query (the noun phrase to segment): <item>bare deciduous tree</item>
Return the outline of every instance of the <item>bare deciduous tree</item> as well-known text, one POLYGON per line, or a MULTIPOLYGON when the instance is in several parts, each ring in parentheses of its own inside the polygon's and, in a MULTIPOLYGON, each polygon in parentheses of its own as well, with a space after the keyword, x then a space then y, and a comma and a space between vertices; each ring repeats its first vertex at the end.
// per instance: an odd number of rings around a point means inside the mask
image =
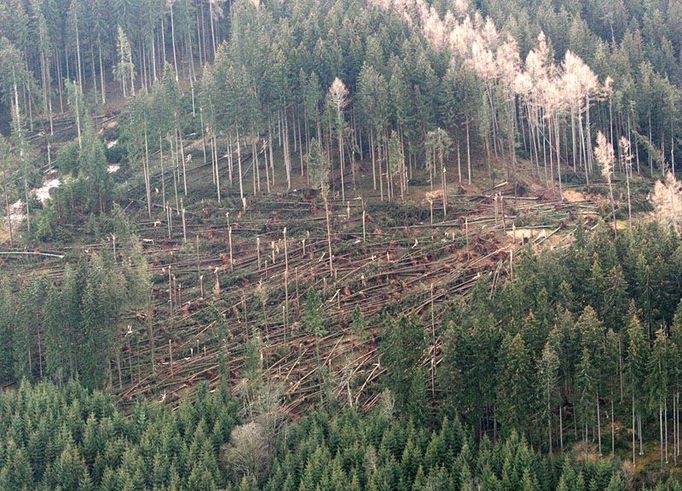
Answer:
POLYGON ((224 449, 224 461, 237 476, 244 477, 256 483, 258 477, 269 467, 268 450, 268 443, 269 437, 264 427, 259 423, 253 421, 242 425, 236 426, 231 433, 230 442, 224 449))
POLYGON ((665 177, 665 180, 656 182, 651 200, 655 207, 657 217, 660 222, 673 226, 678 232, 682 232, 682 182, 678 181, 672 172, 668 172, 665 177))

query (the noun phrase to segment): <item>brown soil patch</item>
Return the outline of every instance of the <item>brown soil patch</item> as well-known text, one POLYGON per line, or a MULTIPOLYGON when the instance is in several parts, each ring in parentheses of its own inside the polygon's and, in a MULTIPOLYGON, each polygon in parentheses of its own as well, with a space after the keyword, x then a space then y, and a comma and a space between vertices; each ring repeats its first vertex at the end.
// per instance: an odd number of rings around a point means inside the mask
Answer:
POLYGON ((4 222, 4 220, 0 222, 0 244, 4 243, 8 243, 10 239, 10 235, 9 230, 7 226, 4 222))
POLYGON ((511 238, 515 237, 517 241, 524 240, 532 240, 538 238, 546 237, 552 229, 540 228, 518 228, 515 230, 507 230, 507 235, 511 238))
POLYGON ((572 203, 579 202, 587 201, 587 198, 584 193, 574 190, 570 189, 563 191, 563 198, 567 201, 572 203))
POLYGON ((104 128, 109 129, 118 127, 118 121, 115 119, 112 120, 108 122, 103 125, 104 128))
POLYGON ((442 188, 438 190, 430 191, 425 193, 424 196, 425 200, 429 201, 438 200, 442 199, 443 195, 443 193, 442 188))

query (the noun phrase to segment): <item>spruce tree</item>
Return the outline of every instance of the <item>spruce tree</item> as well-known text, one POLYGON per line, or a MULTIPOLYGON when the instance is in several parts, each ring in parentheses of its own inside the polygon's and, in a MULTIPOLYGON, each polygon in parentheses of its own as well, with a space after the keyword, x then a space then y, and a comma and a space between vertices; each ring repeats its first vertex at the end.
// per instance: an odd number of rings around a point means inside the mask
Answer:
POLYGON ((20 290, 18 298, 17 317, 14 323, 14 331, 12 336, 13 346, 14 374, 17 380, 25 378, 31 378, 42 375, 44 350, 43 349, 43 336, 42 308, 45 297, 46 282, 44 278, 30 279, 20 290))
POLYGON ((515 430, 529 435, 533 428, 532 420, 536 411, 534 388, 534 371, 529 352, 525 342, 519 333, 512 338, 506 340, 502 346, 500 356, 499 382, 497 388, 496 413, 505 433, 509 434, 515 430))
POLYGON ((647 393, 647 400, 649 408, 657 417, 659 426, 661 464, 662 462, 668 463, 667 433, 667 429, 664 429, 664 423, 667 428, 667 401, 668 397, 671 355, 668 338, 665 332, 661 329, 656 332, 656 334, 647 368, 647 374, 644 387, 647 393))
POLYGON ((647 367, 649 363, 650 350, 646 335, 635 311, 630 308, 630 321, 627 330, 627 344, 626 355, 627 385, 631 400, 632 424, 632 461, 636 463, 636 447, 635 436, 639 438, 639 454, 642 455, 643 439, 641 428, 643 412, 645 407, 646 396, 643 392, 645 385, 645 379, 647 375, 647 367))
POLYGON ((115 67, 114 72, 115 77, 120 83, 124 97, 128 96, 129 92, 131 96, 135 96, 135 66, 133 60, 132 49, 128 37, 120 24, 117 28, 117 49, 118 61, 115 67))
POLYGON ((53 380, 60 384, 72 375, 69 370, 70 365, 70 361, 71 340, 69 336, 69 332, 65 329, 68 325, 63 316, 63 306, 61 293, 56 286, 50 285, 48 288, 43 320, 45 325, 45 348, 46 374, 53 380))
POLYGON ((385 385, 392 391, 395 398, 397 410, 408 416, 413 416, 417 418, 422 416, 425 393, 425 385, 421 365, 422 358, 426 346, 423 328, 414 318, 400 317, 395 323, 388 323, 385 329, 381 353, 381 363, 386 369, 385 385))
POLYGON ((580 423, 580 430, 583 434, 584 445, 587 445, 589 427, 595 423, 595 416, 598 409, 597 404, 598 404, 597 391, 598 376, 589 349, 586 345, 582 351, 576 370, 576 396, 578 419, 580 423))
POLYGON ((85 124, 82 147, 79 158, 79 175, 85 182, 85 189, 87 198, 89 202, 89 209, 93 211, 96 210, 101 213, 110 208, 113 184, 111 175, 108 171, 104 145, 101 139, 97 134, 92 121, 88 118, 85 124))
POLYGON ((81 313, 84 344, 80 347, 81 351, 79 372, 81 381, 88 387, 101 387, 106 383, 107 376, 111 376, 111 368, 110 364, 112 353, 117 349, 118 331, 117 323, 119 310, 122 306, 124 286, 121 282, 119 277, 110 270, 101 256, 95 254, 90 261, 82 297, 81 313))
POLYGON ((545 345, 537 369, 537 385, 542 403, 540 412, 542 421, 547 423, 548 450, 551 455, 556 436, 553 440, 554 425, 553 418, 554 411, 559 401, 560 396, 558 375, 560 365, 559 358, 552 344, 548 341, 545 345))
POLYGON ((14 343, 13 338, 14 324, 16 321, 16 308, 14 295, 11 291, 8 279, 4 278, 0 282, 0 339, 2 339, 2 343, 0 343, 0 380, 7 382, 14 379, 13 347, 14 343))

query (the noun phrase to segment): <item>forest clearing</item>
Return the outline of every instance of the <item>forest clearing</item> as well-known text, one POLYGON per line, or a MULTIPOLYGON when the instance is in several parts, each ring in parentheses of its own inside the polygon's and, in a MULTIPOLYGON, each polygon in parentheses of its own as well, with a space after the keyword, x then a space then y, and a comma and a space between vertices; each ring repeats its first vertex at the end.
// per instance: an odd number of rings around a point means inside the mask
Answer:
POLYGON ((5 0, 0 7, 0 489, 64 490, 581 490, 681 490, 682 233, 682 91, 680 2, 397 0, 5 0))

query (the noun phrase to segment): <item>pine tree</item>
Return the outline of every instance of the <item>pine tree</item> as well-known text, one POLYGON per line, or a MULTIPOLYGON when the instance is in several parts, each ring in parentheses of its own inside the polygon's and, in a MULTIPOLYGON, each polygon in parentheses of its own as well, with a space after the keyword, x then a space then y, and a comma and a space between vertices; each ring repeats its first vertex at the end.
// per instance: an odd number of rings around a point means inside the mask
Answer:
POLYGON ((448 323, 446 332, 443 339, 442 355, 441 362, 438 367, 439 385, 443 387, 445 396, 445 406, 449 414, 463 414, 466 408, 470 406, 472 393, 468 388, 473 381, 469 371, 473 365, 474 354, 469 333, 460 323, 448 323))
POLYGON ((602 132, 598 132, 597 137, 597 145, 594 150, 595 157, 601 168, 602 175, 607 179, 612 210, 612 214, 614 231, 617 231, 617 227, 615 207, 615 203, 612 184, 613 168, 615 161, 614 151, 612 143, 608 142, 605 136, 602 132))
POLYGON ((0 380, 7 382, 14 379, 13 344, 14 346, 13 336, 14 324, 16 321, 16 309, 14 296, 11 291, 8 279, 4 278, 0 281, 0 337, 3 341, 0 345, 0 380))
POLYGON ((623 396, 624 384, 622 368, 622 356, 621 337, 612 330, 610 328, 607 332, 602 351, 603 355, 601 373, 602 382, 601 382, 604 392, 608 394, 611 404, 610 410, 607 411, 610 415, 611 453, 615 453, 615 400, 620 392, 621 402, 623 396))
POLYGON ((309 146, 307 158, 308 172, 308 179, 312 188, 319 190, 324 202, 328 249, 330 274, 333 274, 333 259, 331 229, 331 220, 329 204, 330 170, 330 166, 328 158, 319 141, 313 138, 309 146))
POLYGON ((673 439, 674 443, 674 456, 679 458, 679 446, 678 442, 680 429, 679 425, 680 403, 680 376, 682 372, 682 300, 678 305, 670 329, 670 355, 671 360, 670 365, 670 372, 671 390, 673 398, 673 411, 674 429, 673 434, 678 433, 673 439))
POLYGON ((56 488, 67 489, 82 489, 81 485, 86 481, 87 469, 78 450, 68 441, 66 445, 54 465, 53 473, 54 473, 53 479, 50 484, 56 488))
POLYGON ((329 176, 330 172, 329 165, 326 155, 319 141, 314 137, 310 142, 308 149, 307 160, 308 179, 312 188, 320 190, 323 197, 326 197, 329 185, 329 176))
POLYGON ((101 139, 97 134, 94 127, 94 123, 88 119, 85 124, 82 147, 79 158, 79 175, 85 182, 85 189, 87 198, 90 202, 89 206, 90 210, 97 210, 101 213, 110 208, 113 184, 111 175, 108 171, 104 145, 101 139))
MULTIPOLYGON (((358 86, 357 103, 362 112, 362 116, 368 128, 370 140, 369 144, 372 163, 373 189, 377 190, 377 172, 376 163, 377 151, 381 156, 381 140, 389 117, 389 100, 388 85, 384 77, 375 66, 365 63, 360 72, 358 79, 358 86)), ((378 178, 381 179, 380 170, 378 178)))
POLYGON ((263 371, 262 342, 260 335, 256 332, 246 344, 245 349, 243 371, 243 376, 253 384, 257 385, 261 383, 262 371, 263 371))
POLYGON ((230 355, 228 346, 229 332, 227 322, 223 314, 212 304, 212 314, 214 318, 215 325, 215 329, 220 345, 220 389, 225 401, 227 401, 230 392, 230 380, 231 376, 230 363, 230 355))
POLYGON ((134 83, 135 77, 135 66, 133 62, 132 51, 130 43, 126 34, 120 24, 117 28, 117 47, 118 61, 115 67, 114 72, 115 77, 120 83, 124 97, 128 97, 128 90, 130 90, 130 95, 135 96, 135 87, 134 83))
POLYGON ((444 212, 446 215, 447 197, 447 191, 445 178, 446 168, 445 162, 452 143, 452 142, 446 131, 441 128, 438 128, 427 133, 425 142, 425 146, 430 156, 428 163, 431 183, 431 187, 433 188, 434 179, 440 175, 441 186, 441 190, 443 194, 444 208, 444 212))
POLYGON ((22 447, 19 447, 11 438, 6 445, 4 461, 5 463, 0 471, 0 485, 5 489, 12 490, 17 489, 30 489, 33 485, 33 472, 25 451, 22 447))
POLYGON ((17 317, 14 323, 14 331, 12 336, 13 346, 14 374, 17 380, 42 375, 43 365, 43 348, 42 339, 44 335, 42 331, 42 309, 46 284, 44 278, 33 279, 22 287, 18 296, 17 317))
POLYGON ((45 350, 46 374, 55 381, 60 384, 72 375, 69 370, 70 364, 70 356, 71 340, 69 336, 70 333, 65 329, 67 325, 64 315, 62 297, 58 288, 51 284, 47 292, 43 321, 45 325, 45 350))
POLYGON ((582 351, 576 370, 576 384, 577 410, 585 445, 587 445, 588 433, 588 427, 594 422, 595 406, 598 402, 597 393, 597 374, 590 353, 590 351, 586 345, 582 351))
POLYGON ((337 133, 338 150, 340 171, 341 191, 341 199, 345 202, 345 142, 345 121, 344 112, 348 102, 348 90, 343 82, 337 76, 329 89, 327 97, 327 104, 329 108, 333 113, 334 126, 337 133))
POLYGON ((388 325, 384 332, 385 337, 382 346, 381 363, 386 369, 386 385, 392 392, 395 398, 397 409, 406 415, 418 418, 422 416, 425 393, 425 386, 423 374, 420 367, 426 344, 423 329, 414 319, 402 317, 393 325, 388 325))
POLYGON ((84 344, 80 347, 81 351, 79 373, 81 381, 88 387, 102 387, 107 379, 107 375, 111 376, 111 369, 110 362, 112 353, 117 349, 117 332, 118 328, 116 324, 119 310, 122 306, 124 285, 122 285, 119 278, 108 269, 102 257, 95 254, 90 261, 82 295, 81 315, 84 344))
POLYGON ((77 137, 79 149, 82 149, 82 141, 83 127, 86 111, 82 87, 79 82, 69 81, 67 80, 65 84, 67 95, 67 101, 69 106, 71 106, 75 120, 77 133, 77 137))
POLYGON ((542 404, 541 409, 542 419, 547 422, 548 436, 548 450, 551 455, 553 447, 553 414, 560 396, 558 375, 560 363, 559 358, 552 344, 548 340, 542 352, 542 356, 539 362, 537 372, 537 386, 540 392, 542 404))
POLYGON ((320 337, 324 336, 327 332, 325 326, 323 305, 321 295, 312 287, 308 289, 306 296, 304 320, 305 331, 313 336, 320 337))
MULTIPOLYGON (((152 294, 152 281, 150 268, 141 243, 138 238, 130 233, 128 224, 122 222, 119 226, 120 231, 116 237, 117 240, 121 240, 125 245, 125 240, 129 241, 130 252, 129 261, 123 272, 127 289, 125 296, 129 308, 142 309, 149 347, 152 373, 156 373, 155 350, 155 339, 153 326, 154 320, 154 306, 152 294)), ((115 204, 114 209, 115 217, 117 207, 115 204)))
POLYGON ((600 313, 606 327, 612 329, 617 332, 624 328, 624 321, 627 310, 627 297, 628 285, 625 280, 623 271, 619 264, 608 272, 605 279, 607 287, 603 292, 603 294, 600 313))
POLYGON ((652 412, 658 412, 658 416, 660 440, 661 463, 668 463, 667 434, 667 421, 664 428, 664 422, 667 418, 667 404, 670 369, 670 348, 668 338, 664 331, 661 328, 656 334, 648 364, 647 370, 648 372, 645 381, 645 389, 647 393, 648 406, 652 412))
POLYGON ((407 170, 405 166, 405 157, 403 153, 402 146, 397 133, 393 130, 388 142, 388 156, 386 168, 387 170, 387 176, 389 176, 389 201, 393 195, 393 182, 394 176, 398 176, 399 180, 401 199, 404 199, 405 193, 407 190, 407 182, 408 178, 407 174, 407 170))
POLYGON ((532 419, 536 409, 535 403, 533 366, 527 346, 521 335, 518 334, 512 338, 506 340, 501 349, 500 356, 499 382, 497 388, 496 413, 505 433, 509 434, 515 430, 522 433, 530 434, 533 428, 532 419))
POLYGON ((360 308, 357 304, 353 311, 352 318, 352 330, 353 334, 357 337, 360 342, 364 341, 369 335, 368 329, 369 329, 367 322, 364 317, 360 308))
POLYGON ((641 420, 644 407, 645 396, 642 392, 644 387, 649 361, 649 346, 645 333, 635 312, 630 308, 630 321, 627 330, 627 335, 628 341, 626 353, 626 364, 628 376, 628 387, 631 398, 632 418, 632 459, 634 464, 636 460, 636 447, 635 438, 637 434, 639 439, 640 455, 642 455, 643 437, 641 429, 641 420))

